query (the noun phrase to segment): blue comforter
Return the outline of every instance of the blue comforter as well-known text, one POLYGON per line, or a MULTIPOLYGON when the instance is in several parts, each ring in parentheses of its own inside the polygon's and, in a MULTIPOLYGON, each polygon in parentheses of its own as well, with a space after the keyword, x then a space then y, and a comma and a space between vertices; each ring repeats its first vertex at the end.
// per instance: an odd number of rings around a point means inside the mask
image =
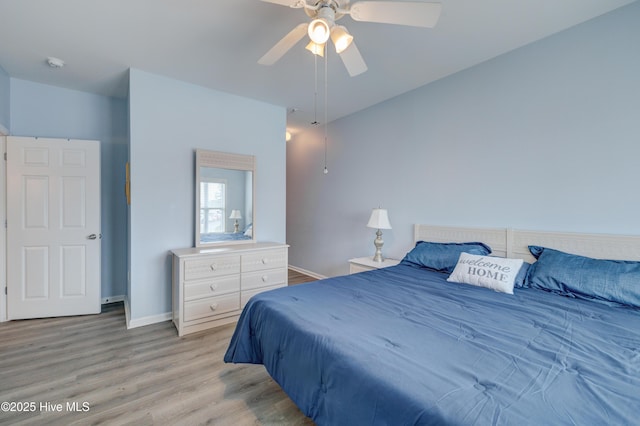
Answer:
POLYGON ((264 364, 268 372, 305 414, 321 425, 421 425, 425 424, 482 425, 494 424, 511 425, 535 424, 620 425, 637 424, 640 420, 640 311, 569 298, 533 289, 516 289, 513 296, 477 287, 445 282, 447 275, 403 265, 393 267, 279 289, 257 295, 245 307, 225 356, 225 362, 264 364))

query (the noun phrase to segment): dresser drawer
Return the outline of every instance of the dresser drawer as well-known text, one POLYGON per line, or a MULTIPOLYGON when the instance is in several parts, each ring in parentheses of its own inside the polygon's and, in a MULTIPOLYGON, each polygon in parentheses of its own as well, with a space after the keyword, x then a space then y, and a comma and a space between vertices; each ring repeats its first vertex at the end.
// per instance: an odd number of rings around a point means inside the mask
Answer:
POLYGON ((185 260, 184 267, 184 280, 192 280, 219 276, 224 275, 232 274, 240 272, 240 256, 217 256, 215 257, 210 257, 197 259, 185 260))
POLYGON ((234 293, 232 294, 208 298, 185 302, 184 311, 184 321, 190 321, 206 317, 213 316, 241 309, 240 308, 240 300, 239 293, 234 293))
POLYGON ((242 271, 245 272, 257 271, 266 269, 281 268, 286 268, 288 260, 287 255, 287 249, 278 249, 276 250, 261 251, 255 253, 247 254, 242 256, 242 271))
POLYGON ((226 293, 237 292, 240 290, 240 274, 220 277, 197 281, 192 281, 184 286, 184 293, 185 301, 201 298, 221 295, 226 293))
POLYGON ((287 283, 287 269, 283 268, 278 269, 273 269, 242 274, 241 285, 242 290, 249 290, 258 288, 274 286, 279 284, 283 285, 287 283))
POLYGON ((271 287, 261 288, 246 291, 242 291, 241 296, 241 307, 244 308, 250 298, 257 294, 278 288, 284 287, 287 285, 283 283, 271 287))

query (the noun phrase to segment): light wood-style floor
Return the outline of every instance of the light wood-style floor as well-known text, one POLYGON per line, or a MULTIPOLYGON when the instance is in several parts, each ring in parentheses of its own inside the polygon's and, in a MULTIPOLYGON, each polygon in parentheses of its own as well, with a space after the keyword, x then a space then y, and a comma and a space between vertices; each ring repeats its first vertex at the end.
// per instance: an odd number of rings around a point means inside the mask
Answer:
POLYGON ((317 280, 316 278, 309 276, 293 270, 289 269, 288 272, 288 281, 289 285, 293 285, 298 284, 315 281, 317 280))
MULTIPOLYGON (((313 425, 270 377, 262 365, 226 364, 222 360, 235 326, 230 325, 180 338, 170 321, 127 330, 122 302, 103 306, 103 312, 99 315, 15 321, 0 324, 0 402, 17 402, 31 411, 35 402, 35 411, 21 413, 0 411, 0 424, 77 425, 96 424, 133 425, 313 425), (56 412, 57 404, 62 404, 60 412, 56 412), (78 411, 71 411, 75 402, 78 411)), ((302 277, 289 283, 301 282, 302 277)))

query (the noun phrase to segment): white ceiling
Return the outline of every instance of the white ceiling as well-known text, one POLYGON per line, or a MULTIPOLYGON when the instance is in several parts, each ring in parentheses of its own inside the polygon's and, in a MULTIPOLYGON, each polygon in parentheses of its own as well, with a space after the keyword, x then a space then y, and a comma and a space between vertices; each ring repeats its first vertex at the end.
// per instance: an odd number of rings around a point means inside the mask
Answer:
MULTIPOLYGON (((257 64, 258 59, 297 24, 308 21, 305 11, 254 0, 0 0, 0 64, 11 77, 111 96, 126 96, 127 87, 126 72, 130 67, 227 92, 299 110, 288 114, 288 126, 294 131, 309 126, 314 117, 314 60, 302 40, 278 62, 270 67, 257 64), (61 57, 67 64, 63 69, 52 69, 44 62, 47 56, 61 57)), ((358 22, 346 16, 338 22, 348 28, 369 68, 368 72, 350 78, 336 53, 330 49, 328 58, 329 121, 342 117, 590 19, 634 1, 626 0, 442 0, 443 10, 437 26, 431 29, 358 22)), ((319 89, 320 103, 323 98, 324 85, 321 79, 319 89)), ((323 120, 323 108, 320 104, 318 119, 323 120)), ((318 62, 322 80, 323 62, 318 62)))

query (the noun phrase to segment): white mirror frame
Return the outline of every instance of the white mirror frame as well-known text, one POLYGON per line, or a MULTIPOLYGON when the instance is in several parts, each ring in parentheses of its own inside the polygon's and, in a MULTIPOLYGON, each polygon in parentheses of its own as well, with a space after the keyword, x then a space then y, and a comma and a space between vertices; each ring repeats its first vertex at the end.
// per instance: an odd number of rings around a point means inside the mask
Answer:
POLYGON ((195 174, 195 247, 208 247, 223 244, 243 244, 256 242, 256 228, 255 224, 256 212, 256 167, 255 156, 196 149, 195 174), (202 243, 200 232, 200 197, 201 167, 207 167, 252 172, 252 214, 251 223, 253 224, 252 231, 252 238, 244 240, 218 241, 202 243))

